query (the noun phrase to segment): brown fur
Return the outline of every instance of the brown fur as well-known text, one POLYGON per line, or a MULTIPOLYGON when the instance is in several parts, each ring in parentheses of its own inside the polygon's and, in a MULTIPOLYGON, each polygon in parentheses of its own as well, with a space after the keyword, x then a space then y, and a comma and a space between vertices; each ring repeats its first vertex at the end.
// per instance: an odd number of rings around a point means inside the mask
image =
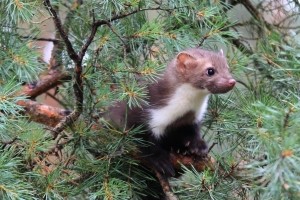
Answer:
POLYGON ((213 93, 225 93, 232 89, 233 85, 227 82, 230 80, 234 80, 229 72, 229 67, 228 67, 226 58, 220 53, 208 51, 200 49, 192 48, 193 49, 188 49, 178 54, 176 58, 173 59, 167 67, 165 72, 159 80, 155 83, 149 86, 150 101, 150 105, 157 107, 165 106, 169 98, 173 93, 178 86, 185 83, 190 83, 197 88, 202 89, 206 89, 213 93), (215 71, 215 75, 211 77, 207 77, 207 68, 213 68, 215 71))

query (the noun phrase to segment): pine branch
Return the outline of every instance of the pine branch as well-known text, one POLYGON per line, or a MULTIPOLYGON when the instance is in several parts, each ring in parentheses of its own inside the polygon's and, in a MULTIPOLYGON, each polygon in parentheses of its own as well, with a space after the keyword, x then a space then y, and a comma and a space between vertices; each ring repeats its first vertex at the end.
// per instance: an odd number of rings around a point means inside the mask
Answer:
POLYGON ((111 22, 121 19, 142 11, 153 10, 173 10, 179 8, 174 8, 170 9, 166 8, 161 8, 160 6, 153 8, 145 8, 143 9, 139 8, 129 13, 119 14, 121 15, 116 15, 108 20, 98 20, 93 22, 92 29, 90 34, 86 42, 82 47, 78 55, 76 53, 68 37, 68 36, 63 28, 62 23, 55 10, 52 6, 49 0, 44 0, 44 4, 49 11, 53 18, 55 26, 64 42, 66 46, 69 57, 74 61, 75 65, 75 78, 73 86, 74 91, 75 95, 75 108, 73 112, 68 116, 63 119, 53 130, 55 136, 61 132, 65 127, 77 120, 81 113, 83 108, 83 92, 82 69, 82 61, 85 54, 89 46, 92 42, 94 38, 98 28, 99 27, 105 24, 110 25, 111 22))
POLYGON ((45 6, 48 10, 52 16, 53 18, 54 23, 56 28, 60 34, 63 40, 66 45, 67 49, 67 51, 71 59, 76 63, 78 63, 80 60, 78 56, 73 48, 73 47, 68 37, 68 36, 63 28, 62 23, 55 10, 52 6, 50 2, 50 0, 44 0, 44 4, 45 6))
POLYGON ((154 170, 155 174, 158 179, 160 183, 160 185, 161 185, 166 197, 166 200, 178 200, 178 199, 171 191, 170 185, 168 180, 165 176, 161 175, 158 171, 154 170))
POLYGON ((81 113, 83 108, 83 92, 82 69, 82 60, 89 45, 92 40, 97 29, 95 29, 90 38, 79 55, 77 55, 69 39, 68 40, 68 36, 63 28, 61 21, 57 14, 55 10, 52 6, 49 0, 44 0, 44 4, 49 11, 50 13, 53 17, 54 23, 58 31, 66 46, 69 57, 72 59, 75 64, 75 69, 74 67, 75 74, 73 87, 75 96, 75 108, 73 112, 68 116, 63 119, 53 130, 54 137, 58 137, 56 136, 67 126, 77 120, 81 113))
POLYGON ((43 104, 34 101, 28 100, 24 101, 18 101, 17 104, 23 107, 25 111, 25 114, 28 115, 31 120, 48 126, 53 127, 57 125, 62 119, 70 113, 70 111, 64 109, 58 108, 57 108, 43 104))
POLYGON ((31 99, 33 99, 42 94, 46 92, 50 89, 55 87, 63 82, 63 81, 70 80, 71 78, 69 74, 65 72, 61 72, 56 70, 51 70, 47 75, 42 77, 38 82, 25 85, 22 92, 25 96, 27 96, 31 99))
MULTIPOLYGON (((34 121, 51 127, 58 126, 57 124, 61 121, 64 117, 67 118, 73 114, 66 117, 71 111, 59 108, 54 107, 39 103, 29 100, 26 101, 19 101, 17 105, 23 106, 27 115, 29 115, 30 119, 34 121)), ((191 156, 171 153, 171 160, 175 168, 176 169, 180 169, 182 164, 185 165, 193 165, 197 170, 202 171, 208 168, 213 170, 215 168, 213 167, 214 161, 209 157, 203 159, 196 156, 191 156)), ((130 154, 135 158, 142 161, 142 162, 147 163, 147 161, 142 158, 139 158, 137 152, 134 152, 130 154)), ((66 120, 72 120, 70 118, 66 120)), ((100 127, 95 127, 98 128, 100 127)))
POLYGON ((113 22, 117 20, 125 18, 131 15, 135 14, 139 12, 155 10, 162 10, 167 11, 179 9, 184 7, 173 8, 171 9, 165 8, 161 8, 159 5, 158 7, 148 8, 139 8, 128 13, 119 14, 114 16, 109 19, 105 20, 99 20, 95 21, 94 17, 90 35, 89 36, 85 44, 83 45, 79 54, 79 58, 81 58, 82 59, 86 52, 89 46, 92 42, 94 38, 98 28, 103 25, 108 25, 111 29, 111 22, 113 22))

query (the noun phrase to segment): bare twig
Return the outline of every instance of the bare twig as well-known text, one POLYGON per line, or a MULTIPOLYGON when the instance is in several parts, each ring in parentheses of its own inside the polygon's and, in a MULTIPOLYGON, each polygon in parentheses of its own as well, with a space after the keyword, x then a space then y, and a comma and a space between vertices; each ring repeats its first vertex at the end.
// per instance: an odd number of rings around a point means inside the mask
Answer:
POLYGON ((57 97, 56 94, 56 92, 53 94, 49 92, 44 93, 55 101, 60 105, 66 108, 67 106, 60 98, 60 96, 57 97))
POLYGON ((219 143, 215 142, 209 147, 208 152, 209 153, 212 149, 213 147, 219 143))
POLYGON ((104 23, 100 25, 95 24, 97 23, 93 23, 91 30, 91 32, 85 44, 83 45, 79 54, 79 58, 82 59, 83 59, 84 56, 89 46, 92 42, 96 34, 98 27, 102 25, 105 24, 107 23, 104 23))
POLYGON ((55 44, 56 43, 60 42, 60 40, 51 38, 36 37, 24 36, 20 36, 21 38, 33 40, 38 41, 42 41, 51 42, 55 44))

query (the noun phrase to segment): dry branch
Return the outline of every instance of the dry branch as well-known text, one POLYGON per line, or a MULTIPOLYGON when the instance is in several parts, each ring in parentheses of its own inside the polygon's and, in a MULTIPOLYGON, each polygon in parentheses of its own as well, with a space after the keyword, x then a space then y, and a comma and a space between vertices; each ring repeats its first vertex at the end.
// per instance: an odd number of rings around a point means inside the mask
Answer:
POLYGON ((41 78, 38 82, 26 85, 23 88, 22 94, 23 94, 31 99, 33 99, 38 96, 57 86, 63 82, 71 79, 71 77, 68 73, 64 72, 56 71, 57 70, 52 70, 46 75, 41 78))
POLYGON ((25 113, 28 115, 31 120, 45 125, 52 127, 56 126, 62 119, 70 113, 70 111, 64 109, 58 108, 57 108, 43 104, 31 100, 28 100, 24 101, 18 101, 17 104, 25 108, 25 113))

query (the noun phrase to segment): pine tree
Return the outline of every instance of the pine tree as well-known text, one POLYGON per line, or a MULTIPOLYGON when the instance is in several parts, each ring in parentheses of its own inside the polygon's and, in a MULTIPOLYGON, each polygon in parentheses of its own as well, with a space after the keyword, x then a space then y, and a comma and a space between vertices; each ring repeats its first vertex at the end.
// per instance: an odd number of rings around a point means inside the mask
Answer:
POLYGON ((162 188, 168 199, 300 199, 300 133, 300 51, 300 5, 298 0, 255 1, 251 0, 217 0, 213 1, 189 0, 166 1, 159 0, 1 0, 0 5, 0 138, 0 199, 137 199, 154 198, 162 188), (196 46, 213 51, 225 50, 231 71, 238 83, 233 91, 225 95, 215 95, 210 99, 208 111, 201 128, 203 136, 210 146, 209 158, 204 161, 188 161, 195 165, 184 163, 184 159, 175 156, 182 164, 183 173, 180 177, 164 180, 142 165, 142 161, 137 156, 137 146, 146 144, 135 135, 142 134, 140 127, 132 129, 118 129, 104 119, 102 115, 108 107, 119 101, 125 101, 130 109, 144 103, 147 96, 146 85, 156 80, 167 64, 180 50, 196 46), (37 41, 43 41, 53 45, 49 63, 44 62, 37 41), (50 23, 54 23, 53 37, 41 37, 41 31, 50 23), (47 105, 39 96, 47 94, 58 106, 47 105), (46 91, 54 88, 55 94, 46 91))

